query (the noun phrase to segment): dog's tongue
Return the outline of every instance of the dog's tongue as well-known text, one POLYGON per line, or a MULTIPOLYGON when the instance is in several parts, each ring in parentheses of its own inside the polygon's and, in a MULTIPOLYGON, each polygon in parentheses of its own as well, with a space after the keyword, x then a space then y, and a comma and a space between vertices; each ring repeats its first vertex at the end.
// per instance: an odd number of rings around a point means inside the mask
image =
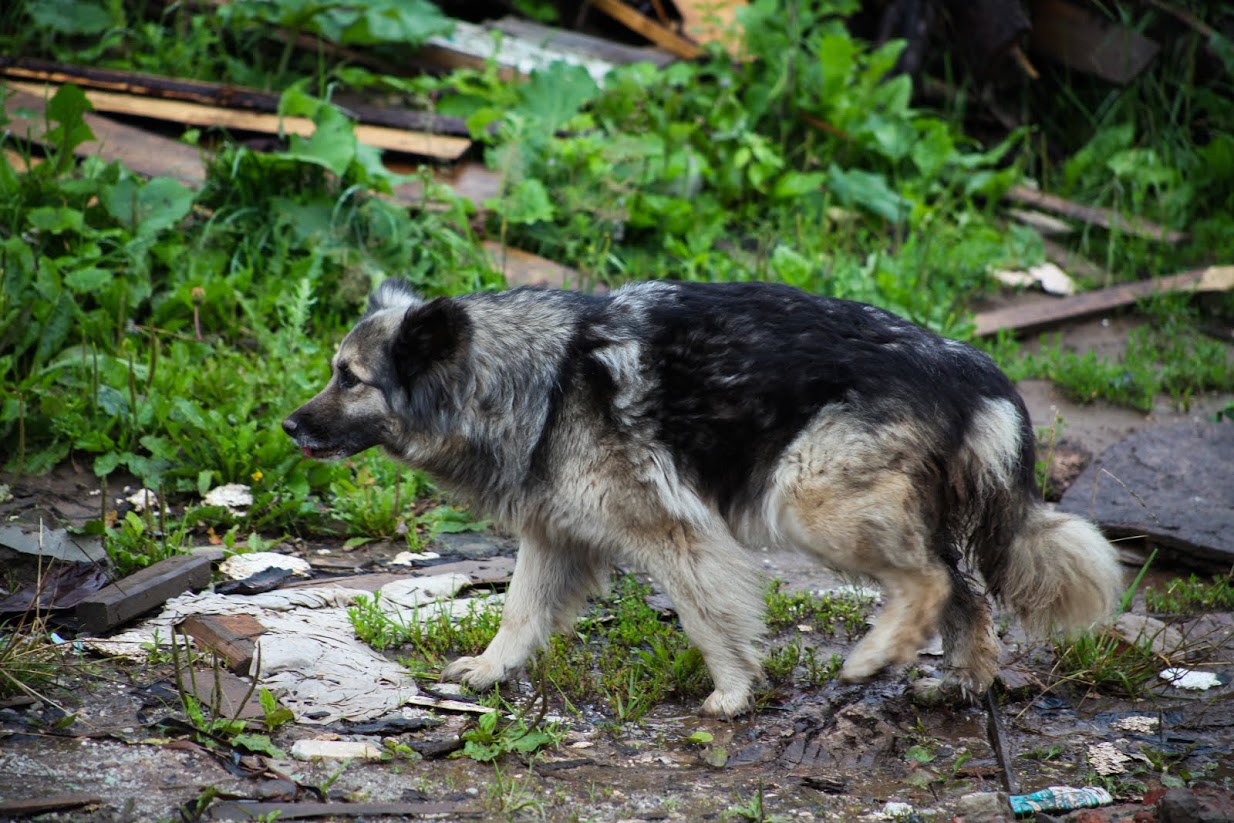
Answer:
POLYGON ((313 454, 312 450, 308 447, 303 447, 302 450, 305 457, 312 458, 313 454))

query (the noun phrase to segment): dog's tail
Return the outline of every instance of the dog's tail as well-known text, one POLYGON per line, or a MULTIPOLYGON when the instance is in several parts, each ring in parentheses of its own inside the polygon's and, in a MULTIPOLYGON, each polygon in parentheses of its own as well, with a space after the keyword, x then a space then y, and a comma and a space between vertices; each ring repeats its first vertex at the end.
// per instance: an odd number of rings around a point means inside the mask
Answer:
POLYGON ((965 442, 978 485, 973 498, 980 501, 968 542, 970 556, 981 572, 991 593, 1016 613, 1027 630, 1041 636, 1053 629, 1068 634, 1083 631, 1113 615, 1123 593, 1123 576, 1115 549, 1093 524, 1081 518, 1051 510, 1041 500, 1032 474, 1035 461, 1033 437, 1025 410, 1007 401, 990 403, 977 418, 965 442))
POLYGON ((1050 510, 1038 502, 1029 505, 1020 528, 1012 539, 1000 579, 988 582, 1004 604, 1015 610, 1027 630, 1042 635, 1053 629, 1069 634, 1085 630, 1110 616, 1118 605, 1123 591, 1123 577, 1115 549, 1094 525, 1077 517, 1050 510))

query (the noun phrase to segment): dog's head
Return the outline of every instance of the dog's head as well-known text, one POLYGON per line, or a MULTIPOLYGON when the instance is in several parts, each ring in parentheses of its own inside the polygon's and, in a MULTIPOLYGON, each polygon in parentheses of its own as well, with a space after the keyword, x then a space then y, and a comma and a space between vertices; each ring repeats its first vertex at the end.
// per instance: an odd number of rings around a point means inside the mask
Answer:
POLYGON ((470 321, 463 306, 455 300, 440 298, 427 302, 416 296, 404 281, 391 279, 384 282, 371 297, 367 313, 344 339, 332 361, 332 376, 325 388, 283 421, 283 427, 308 457, 323 459, 349 456, 378 445, 400 452, 403 439, 418 429, 442 429, 441 418, 449 409, 450 370, 457 362, 469 338, 470 321))

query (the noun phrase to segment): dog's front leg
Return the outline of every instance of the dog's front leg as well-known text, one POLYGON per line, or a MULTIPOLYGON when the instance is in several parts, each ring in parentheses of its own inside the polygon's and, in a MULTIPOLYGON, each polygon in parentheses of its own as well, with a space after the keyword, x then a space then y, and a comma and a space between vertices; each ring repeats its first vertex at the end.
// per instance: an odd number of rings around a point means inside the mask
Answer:
POLYGON ((463 683, 477 690, 484 690, 505 679, 524 665, 527 659, 545 643, 554 630, 576 618, 597 584, 596 562, 592 554, 582 547, 550 546, 546 541, 524 538, 520 544, 514 572, 506 595, 499 631, 480 656, 460 658, 443 669, 442 678, 463 683))

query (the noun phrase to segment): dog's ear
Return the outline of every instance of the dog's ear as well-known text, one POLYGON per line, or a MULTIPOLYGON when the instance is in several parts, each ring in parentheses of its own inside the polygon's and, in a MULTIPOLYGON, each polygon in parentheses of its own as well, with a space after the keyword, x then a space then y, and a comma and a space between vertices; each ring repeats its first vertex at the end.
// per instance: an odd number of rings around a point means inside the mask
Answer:
POLYGON ((391 308, 406 309, 424 304, 406 281, 398 278, 388 278, 371 294, 366 314, 368 316, 382 310, 391 308))
POLYGON ((449 298, 441 297, 407 309, 393 344, 393 356, 400 376, 406 381, 453 355, 465 345, 470 335, 471 322, 464 307, 458 302, 449 298))

